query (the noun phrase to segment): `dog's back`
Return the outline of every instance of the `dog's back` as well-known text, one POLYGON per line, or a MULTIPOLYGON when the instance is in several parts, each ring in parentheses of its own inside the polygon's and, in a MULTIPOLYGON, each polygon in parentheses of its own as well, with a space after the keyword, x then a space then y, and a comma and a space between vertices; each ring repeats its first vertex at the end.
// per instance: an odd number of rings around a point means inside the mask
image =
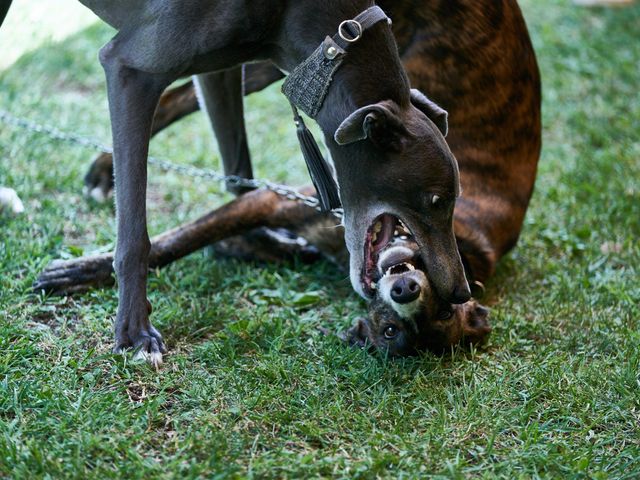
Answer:
POLYGON ((455 207, 455 230, 461 252, 473 278, 482 282, 491 274, 498 259, 516 244, 533 189, 541 144, 540 79, 534 52, 520 8, 515 0, 430 0, 380 0, 381 4, 394 20, 394 29, 405 66, 413 86, 427 92, 432 99, 449 111, 449 132, 447 140, 459 163, 463 192, 455 207))

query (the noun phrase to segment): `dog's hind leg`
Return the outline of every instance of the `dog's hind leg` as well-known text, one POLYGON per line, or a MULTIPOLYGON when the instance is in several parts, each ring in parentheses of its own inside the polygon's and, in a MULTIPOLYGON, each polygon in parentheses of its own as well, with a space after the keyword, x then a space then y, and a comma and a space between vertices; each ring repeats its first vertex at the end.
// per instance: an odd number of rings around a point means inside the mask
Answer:
MULTIPOLYGON (((253 175, 245 125, 242 89, 242 67, 238 66, 232 69, 195 76, 194 81, 199 102, 201 107, 207 114, 217 139, 225 174, 246 178, 253 178, 253 175)), ((227 189, 236 194, 244 193, 250 189, 235 185, 231 182, 227 182, 227 189)))
POLYGON ((147 230, 146 214, 147 155, 154 112, 161 94, 173 79, 168 75, 152 74, 127 66, 118 47, 128 46, 126 42, 118 44, 117 37, 100 50, 100 60, 105 70, 113 139, 116 189, 117 225, 117 242, 114 266, 118 279, 119 302, 115 328, 115 352, 131 348, 137 349, 137 355, 147 358, 154 366, 160 363, 165 349, 161 335, 151 324, 149 318, 151 307, 147 299, 147 277, 150 243, 147 230))
MULTIPOLYGON (((152 137, 175 122, 200 109, 196 95, 193 82, 188 81, 180 86, 166 90, 161 97, 155 114, 151 133, 152 137)), ((84 178, 85 187, 84 191, 86 196, 101 203, 110 198, 113 188, 113 162, 111 153, 101 153, 93 160, 84 178)), ((247 95, 262 90, 276 81, 283 78, 284 74, 268 61, 253 63, 242 65, 242 86, 243 94, 247 95)), ((247 162, 248 154, 242 161, 237 153, 246 150, 246 135, 244 138, 245 146, 235 145, 229 139, 233 140, 234 135, 228 129, 224 121, 224 112, 217 111, 216 116, 222 118, 222 133, 219 141, 222 151, 223 162, 228 161, 231 165, 230 172, 242 169, 234 169, 233 165, 241 165, 243 161, 247 162)), ((230 84, 237 74, 230 71, 228 75, 221 75, 226 79, 221 82, 223 87, 230 84)), ((229 103, 233 106, 239 104, 237 99, 227 102, 223 97, 223 102, 218 105, 224 109, 224 104, 229 103)), ((243 189, 230 188, 235 194, 243 189)), ((250 164, 248 168, 243 173, 251 169, 250 164)), ((244 122, 240 128, 244 129, 244 122)), ((234 117, 236 124, 238 119, 234 117)))
MULTIPOLYGON (((199 108, 192 82, 186 82, 180 86, 167 90, 161 97, 155 113, 151 134, 152 137, 173 123, 198 110, 199 108)), ((85 188, 85 195, 101 203, 107 200, 110 196, 114 186, 113 173, 113 159, 111 153, 101 153, 93 160, 84 178, 85 188)))
MULTIPOLYGON (((323 236, 322 244, 330 244, 329 239, 343 246, 342 232, 328 226, 337 222, 328 214, 322 214, 300 202, 286 199, 269 190, 259 189, 246 194, 196 220, 156 236, 152 239, 148 262, 149 268, 160 268, 214 242, 244 234, 258 227, 265 226, 273 228, 284 227, 289 228, 302 227, 302 232, 307 233, 313 230, 319 232, 315 237, 323 236)), ((114 253, 108 253, 69 260, 57 260, 51 263, 39 277, 33 287, 36 292, 44 291, 51 294, 63 295, 113 284, 113 276, 114 253)), ((301 191, 308 195, 314 194, 313 187, 301 191)))
POLYGON ((260 91, 275 82, 281 79, 285 76, 271 61, 263 61, 262 62, 250 63, 243 65, 243 92, 245 96, 255 92, 260 91))

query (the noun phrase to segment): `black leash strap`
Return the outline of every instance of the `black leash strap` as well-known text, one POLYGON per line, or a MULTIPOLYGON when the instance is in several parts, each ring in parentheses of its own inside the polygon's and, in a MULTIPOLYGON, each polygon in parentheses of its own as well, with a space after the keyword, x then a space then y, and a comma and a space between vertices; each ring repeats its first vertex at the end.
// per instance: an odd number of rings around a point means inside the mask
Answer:
POLYGON ((301 149, 311 177, 319 196, 320 205, 323 211, 339 208, 341 204, 338 192, 338 186, 333 178, 331 170, 321 153, 315 140, 298 113, 298 108, 312 118, 316 117, 323 104, 335 73, 341 65, 351 45, 360 40, 366 30, 381 21, 386 21, 391 25, 391 21, 380 7, 373 6, 361 13, 353 19, 343 21, 333 37, 327 36, 320 46, 303 62, 294 69, 284 82, 282 90, 291 103, 301 149))

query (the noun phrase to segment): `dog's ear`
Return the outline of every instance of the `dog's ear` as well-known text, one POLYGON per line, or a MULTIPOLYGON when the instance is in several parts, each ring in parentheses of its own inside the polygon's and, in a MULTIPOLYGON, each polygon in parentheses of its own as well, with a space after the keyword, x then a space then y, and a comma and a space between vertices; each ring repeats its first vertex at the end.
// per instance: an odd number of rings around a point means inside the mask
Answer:
POLYGON ((366 347, 369 340, 369 328, 367 320, 363 318, 357 318, 353 326, 346 331, 340 334, 340 338, 351 346, 356 346, 362 348, 366 347))
POLYGON ((482 345, 486 340, 492 329, 488 321, 489 309, 473 301, 466 313, 463 323, 463 331, 464 343, 467 344, 482 345))
POLYGON ((393 111, 395 104, 389 101, 384 101, 376 104, 368 105, 357 110, 347 117, 336 131, 334 138, 339 145, 345 145, 368 139, 378 148, 382 150, 400 152, 409 134, 398 115, 393 111))
POLYGON ((411 89, 410 94, 412 104, 426 115, 430 119, 431 119, 445 137, 447 136, 448 130, 448 112, 443 109, 426 97, 423 93, 416 89, 411 89))

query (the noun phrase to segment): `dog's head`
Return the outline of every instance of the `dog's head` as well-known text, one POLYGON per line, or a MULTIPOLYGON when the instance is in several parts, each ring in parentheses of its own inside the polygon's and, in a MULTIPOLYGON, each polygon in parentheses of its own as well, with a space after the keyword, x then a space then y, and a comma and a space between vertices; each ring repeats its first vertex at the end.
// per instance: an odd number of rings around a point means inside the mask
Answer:
POLYGON ((427 350, 441 354, 454 344, 482 344, 491 329, 487 321, 488 310, 473 300, 461 305, 453 305, 438 298, 427 277, 418 245, 408 231, 401 225, 396 229, 388 246, 380 254, 375 267, 375 294, 369 305, 369 313, 367 319, 359 319, 344 337, 349 343, 361 346, 367 345, 394 356, 404 356, 427 350))
POLYGON ((359 294, 368 299, 374 298, 379 256, 393 238, 394 233, 401 224, 412 236, 418 247, 418 256, 425 267, 424 273, 440 298, 449 303, 458 304, 466 302, 471 295, 453 233, 453 212, 456 199, 460 191, 458 165, 443 137, 447 131, 447 113, 416 90, 411 90, 411 103, 403 108, 390 100, 360 108, 343 121, 334 136, 338 147, 336 166, 344 209, 345 238, 351 261, 350 274, 353 287, 359 294))

